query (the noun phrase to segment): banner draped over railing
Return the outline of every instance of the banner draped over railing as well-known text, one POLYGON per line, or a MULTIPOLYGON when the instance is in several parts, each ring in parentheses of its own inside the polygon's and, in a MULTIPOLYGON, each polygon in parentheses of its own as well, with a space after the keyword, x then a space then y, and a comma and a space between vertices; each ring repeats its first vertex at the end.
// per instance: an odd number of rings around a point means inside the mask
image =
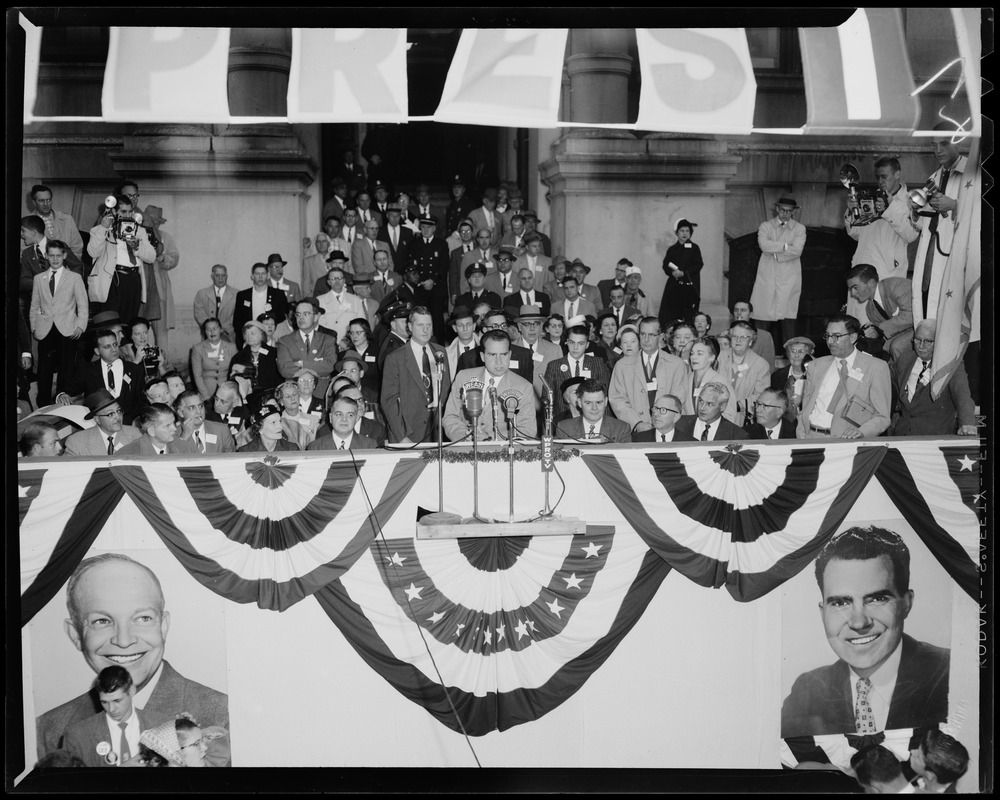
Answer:
MULTIPOLYGON (((179 123, 408 122, 407 28, 293 28, 286 116, 238 117, 228 113, 230 28, 111 28, 101 117, 34 115, 42 31, 22 15, 21 23, 26 32, 24 123, 49 119, 179 123)), ((808 118, 804 128, 766 129, 773 132, 854 135, 907 135, 919 124, 920 108, 899 9, 859 9, 838 28, 800 28, 808 118)), ((637 121, 608 123, 613 128, 686 133, 751 134, 758 91, 745 29, 736 28, 640 29, 636 29, 638 64, 642 78, 637 121)), ((463 30, 433 120, 440 122, 539 128, 576 125, 601 127, 601 123, 558 119, 570 28, 486 28, 463 30)), ((970 132, 979 136, 978 27, 978 8, 955 12, 957 71, 965 75, 962 106, 971 109, 970 132)))
MULTIPOLYGON (((587 502, 617 520, 612 533, 482 540, 414 540, 412 519, 397 519, 400 509, 412 516, 436 479, 419 482, 428 462, 408 454, 372 453, 355 462, 332 455, 289 455, 282 459, 227 456, 206 464, 198 458, 24 462, 19 469, 22 623, 53 598, 123 496, 127 496, 183 567, 206 588, 230 600, 280 612, 312 594, 365 661, 399 691, 450 726, 456 725, 442 687, 446 687, 469 733, 482 734, 539 718, 573 694, 631 629, 671 569, 703 587, 725 587, 736 600, 751 601, 775 589, 806 566, 839 526, 874 475, 902 514, 965 593, 978 598, 979 484, 978 443, 955 440, 816 443, 600 449, 559 466, 564 481, 589 486, 587 502)), ((446 473, 467 478, 468 464, 445 464, 446 473)))

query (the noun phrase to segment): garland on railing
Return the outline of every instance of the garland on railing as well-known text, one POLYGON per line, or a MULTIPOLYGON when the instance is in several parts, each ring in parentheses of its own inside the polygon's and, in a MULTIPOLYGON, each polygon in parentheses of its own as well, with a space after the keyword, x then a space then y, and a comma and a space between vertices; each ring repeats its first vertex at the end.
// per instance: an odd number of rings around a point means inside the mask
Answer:
MULTIPOLYGON (((480 448, 478 454, 478 462, 483 463, 494 463, 505 462, 509 459, 506 447, 491 447, 489 448, 480 448)), ((445 463, 473 463, 473 453, 471 449, 446 449, 443 454, 445 463)), ((541 450, 537 447, 527 447, 514 449, 514 460, 518 462, 533 463, 541 460, 541 450)), ((566 462, 578 457, 580 453, 579 449, 564 447, 553 447, 552 454, 553 461, 566 462)), ((427 461, 437 461, 439 452, 435 449, 422 450, 422 458, 427 461)))

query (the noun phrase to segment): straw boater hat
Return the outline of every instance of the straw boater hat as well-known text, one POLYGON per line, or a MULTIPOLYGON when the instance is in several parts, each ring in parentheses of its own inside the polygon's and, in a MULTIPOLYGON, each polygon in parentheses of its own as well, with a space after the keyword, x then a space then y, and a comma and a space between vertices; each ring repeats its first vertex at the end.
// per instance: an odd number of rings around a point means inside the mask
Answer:
MULTIPOLYGON (((153 728, 142 731, 140 735, 140 744, 155 752, 175 766, 183 766, 183 756, 176 732, 175 719, 170 719, 153 728)), ((177 716, 194 720, 189 714, 184 713, 177 716)))
POLYGON ((350 361, 358 364, 363 371, 365 368, 365 363, 360 354, 353 350, 351 350, 346 352, 342 358, 335 364, 335 371, 339 373, 342 371, 346 363, 350 361))
POLYGON ((794 199, 787 196, 783 196, 774 204, 777 206, 787 206, 795 209, 799 208, 798 204, 794 199))
POLYGON ((520 312, 517 318, 518 322, 522 321, 541 320, 543 321, 548 318, 540 312, 540 307, 533 305, 522 305, 520 308, 520 312))

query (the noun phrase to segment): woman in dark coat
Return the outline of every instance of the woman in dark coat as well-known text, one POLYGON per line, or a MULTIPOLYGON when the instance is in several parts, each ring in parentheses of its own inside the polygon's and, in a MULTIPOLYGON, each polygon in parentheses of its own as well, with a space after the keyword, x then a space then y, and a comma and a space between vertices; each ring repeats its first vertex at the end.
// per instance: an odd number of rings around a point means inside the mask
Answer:
POLYGON ((300 451, 299 446, 285 437, 281 423, 281 411, 277 406, 266 402, 255 415, 252 427, 253 438, 245 445, 238 448, 236 452, 247 453, 262 453, 286 451, 300 451))
POLYGON ((667 322, 677 319, 683 319, 690 322, 700 303, 700 274, 703 264, 700 248, 690 240, 693 236, 693 228, 698 226, 686 219, 679 219, 673 227, 678 241, 668 249, 664 258, 662 267, 667 277, 660 305, 659 316, 661 327, 665 329, 667 322))

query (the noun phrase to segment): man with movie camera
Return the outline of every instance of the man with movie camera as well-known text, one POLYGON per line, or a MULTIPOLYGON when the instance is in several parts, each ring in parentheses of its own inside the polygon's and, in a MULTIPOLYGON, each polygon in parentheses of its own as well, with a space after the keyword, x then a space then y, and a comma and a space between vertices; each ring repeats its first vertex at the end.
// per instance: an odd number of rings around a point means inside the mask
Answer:
POLYGON ((91 230, 87 250, 94 264, 87 281, 89 297, 93 305, 90 311, 115 310, 121 319, 128 320, 138 316, 139 308, 147 294, 147 285, 142 262, 155 262, 157 255, 142 224, 142 215, 137 213, 129 196, 122 194, 105 199, 105 209, 98 222, 91 230))

